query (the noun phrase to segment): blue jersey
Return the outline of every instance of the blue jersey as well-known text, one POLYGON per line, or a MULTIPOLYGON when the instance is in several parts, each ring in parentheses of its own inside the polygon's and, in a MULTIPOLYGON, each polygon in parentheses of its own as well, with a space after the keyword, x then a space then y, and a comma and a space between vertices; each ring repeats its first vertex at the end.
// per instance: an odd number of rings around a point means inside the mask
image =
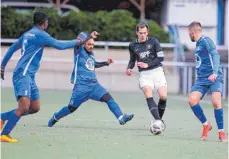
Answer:
POLYGON ((5 67, 10 59, 14 52, 21 48, 21 53, 22 55, 20 59, 17 64, 16 68, 14 70, 14 76, 18 76, 22 75, 24 76, 28 75, 32 77, 34 77, 40 66, 41 59, 43 54, 43 50, 45 46, 48 46, 53 47, 60 50, 70 48, 72 48, 77 45, 77 41, 76 40, 66 41, 59 41, 53 38, 46 32, 42 30, 36 26, 35 25, 32 29, 26 32, 12 45, 11 46, 7 52, 1 64, 1 66, 5 67))
POLYGON ((208 80, 208 77, 214 73, 218 75, 218 77, 217 78, 222 81, 223 79, 222 68, 220 64, 220 56, 216 49, 216 47, 212 40, 212 39, 203 35, 197 42, 196 44, 195 55, 195 59, 197 64, 196 68, 197 72, 197 79, 200 84, 211 84, 212 82, 208 80))
POLYGON ((96 59, 95 61, 94 54, 91 52, 87 52, 85 48, 82 45, 81 47, 77 49, 76 47, 74 50, 74 66, 71 77, 71 82, 74 84, 84 84, 92 82, 92 83, 97 82, 95 70, 96 59))

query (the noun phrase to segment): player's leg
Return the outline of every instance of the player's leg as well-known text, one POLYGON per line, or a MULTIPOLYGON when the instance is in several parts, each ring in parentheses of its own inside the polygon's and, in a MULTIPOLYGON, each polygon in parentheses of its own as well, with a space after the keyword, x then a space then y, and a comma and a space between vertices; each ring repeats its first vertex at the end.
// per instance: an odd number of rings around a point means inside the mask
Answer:
POLYGON ((218 129, 218 132, 220 141, 225 142, 227 142, 227 138, 225 133, 224 130, 224 119, 222 103, 221 94, 222 96, 223 83, 217 80, 217 82, 216 80, 212 86, 211 84, 210 90, 212 94, 212 103, 214 107, 214 113, 218 129))
POLYGON ((13 111, 9 117, 7 124, 6 124, 1 133, 1 139, 0 137, 1 142, 17 142, 17 140, 10 137, 9 135, 10 133, 16 125, 17 123, 20 119, 22 115, 27 113, 29 109, 30 105, 31 91, 31 78, 28 76, 24 76, 13 80, 15 95, 18 101, 18 107, 14 112, 13 111))
POLYGON ((21 97, 23 96, 19 97, 18 103, 18 107, 10 116, 7 123, 6 124, 1 133, 1 136, 0 141, 3 142, 17 142, 17 140, 10 137, 9 135, 16 125, 17 123, 20 119, 23 114, 28 112, 30 104, 30 98, 26 97, 21 97))
POLYGON ((155 120, 161 120, 161 118, 159 114, 158 107, 158 106, 155 101, 153 97, 154 80, 155 76, 155 70, 152 70, 148 71, 144 71, 140 73, 139 83, 140 87, 143 92, 147 102, 148 107, 151 113, 155 120))
POLYGON ((102 87, 98 82, 93 88, 90 94, 90 98, 97 101, 105 102, 108 106, 110 110, 115 116, 119 121, 120 124, 123 125, 127 122, 131 120, 134 116, 133 114, 128 115, 123 113, 119 106, 116 102, 104 87, 102 87))
POLYGON ((158 107, 158 106, 155 101, 153 97, 153 90, 151 86, 144 86, 142 89, 143 92, 147 102, 148 107, 151 113, 155 120, 161 120, 161 118, 159 114, 158 107))
POLYGON ((156 88, 160 99, 159 98, 158 106, 159 114, 161 118, 163 117, 166 106, 167 98, 167 83, 164 72, 162 68, 158 68, 158 70, 159 71, 155 72, 154 78, 154 82, 155 88, 156 88))
POLYGON ((48 123, 48 127, 54 127, 52 126, 62 118, 74 112, 81 104, 89 99, 89 86, 87 86, 75 85, 73 90, 71 98, 69 103, 68 106, 65 106, 61 108, 58 112, 54 113, 52 117, 51 118, 48 123))
POLYGON ((204 96, 207 91, 207 88, 205 86, 197 85, 199 84, 194 84, 189 95, 189 100, 188 98, 189 104, 194 114, 199 120, 202 124, 203 126, 203 130, 201 139, 204 140, 206 140, 208 133, 212 128, 211 124, 208 122, 206 117, 203 111, 203 110, 200 105, 199 102, 203 96, 204 96))
MULTIPOLYGON (((39 93, 38 89, 35 83, 33 85, 32 83, 31 99, 30 106, 28 112, 26 112, 22 115, 24 116, 29 114, 33 114, 39 111, 40 109, 39 93)), ((8 112, 2 113, 0 119, 0 129, 1 131, 3 127, 5 122, 6 121, 10 118, 11 114, 15 112, 16 109, 14 109, 8 112)))
POLYGON ((159 114, 161 118, 163 117, 165 109, 166 109, 167 97, 167 88, 168 87, 164 86, 162 87, 161 87, 157 89, 159 96, 160 99, 159 100, 158 104, 159 114))
MULTIPOLYGON (((40 98, 39 91, 34 79, 32 80, 31 89, 31 104, 27 113, 28 114, 32 114, 37 113, 40 109, 40 100, 39 100, 40 98)), ((23 116, 25 115, 27 114, 23 114, 23 116)))
POLYGON ((10 115, 17 109, 12 109, 14 110, 11 110, 7 112, 1 113, 0 118, 0 131, 2 131, 2 127, 3 128, 5 123, 10 117, 10 115))

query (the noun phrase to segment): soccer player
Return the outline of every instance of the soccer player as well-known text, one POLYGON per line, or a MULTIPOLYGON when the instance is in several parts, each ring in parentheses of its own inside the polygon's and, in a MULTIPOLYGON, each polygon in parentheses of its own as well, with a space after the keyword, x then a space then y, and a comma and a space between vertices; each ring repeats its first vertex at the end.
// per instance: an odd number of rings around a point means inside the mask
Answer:
POLYGON ((216 47, 211 38, 208 37, 202 34, 202 27, 199 22, 193 21, 189 26, 188 30, 190 38, 192 42, 196 42, 195 57, 196 62, 197 78, 191 89, 191 92, 189 96, 189 104, 193 112, 203 125, 203 130, 201 140, 206 140, 208 133, 212 128, 211 124, 207 119, 199 103, 209 89, 212 94, 212 103, 214 107, 214 113, 218 129, 218 133, 220 141, 227 142, 227 138, 224 129, 223 109, 222 107, 221 98, 223 86, 223 77, 222 68, 220 64, 220 56, 216 49, 216 47))
POLYGON ((161 120, 163 116, 166 107, 167 91, 167 84, 161 62, 164 60, 164 55, 158 39, 154 37, 148 37, 149 32, 149 28, 147 24, 143 23, 139 23, 136 27, 136 33, 137 37, 136 42, 134 42, 130 43, 129 48, 130 58, 126 73, 129 77, 132 73, 132 70, 135 66, 136 60, 137 62, 138 69, 140 73, 139 81, 140 87, 142 90, 146 99, 148 106, 149 109, 152 115, 155 119, 156 120, 161 120), (157 105, 153 97, 153 89, 156 88, 160 98, 158 103, 157 105))
MULTIPOLYGON (((80 107, 80 105, 90 99, 97 101, 104 102, 107 104, 110 110, 115 116, 119 121, 120 124, 123 125, 134 117, 133 113, 129 115, 123 113, 118 105, 109 93, 104 87, 100 85, 96 78, 95 68, 99 68, 105 66, 109 66, 114 61, 111 59, 106 60, 108 61, 102 62, 96 62, 93 51, 94 45, 94 39, 90 39, 82 47, 75 48, 74 53, 74 66, 71 78, 71 81, 74 85, 71 98, 68 106, 65 106, 60 110, 53 115, 49 121, 48 124, 49 127, 53 127, 54 124, 62 118, 72 113, 80 107)), ((82 34, 87 34, 83 32, 78 35, 77 38, 81 39, 82 34)))
MULTIPOLYGON (((26 32, 12 45, 10 47, 2 61, 1 66, 1 77, 4 81, 4 74, 5 68, 7 64, 14 52, 21 48, 21 57, 16 66, 13 73, 13 81, 15 96, 18 102, 18 108, 1 114, 0 121, 1 134, 0 139, 1 142, 17 142, 17 140, 10 137, 10 133, 16 125, 22 116, 38 112, 40 108, 39 91, 35 82, 35 75, 39 68, 43 52, 44 47, 47 46, 53 47, 60 50, 72 48, 86 41, 88 39, 75 39, 70 41, 62 42, 64 41, 59 41, 53 38, 45 31, 48 26, 48 19, 47 15, 43 12, 36 12, 34 15, 34 26, 30 30, 26 32), (5 121, 8 121, 4 128, 3 128, 5 121)), ((96 37, 97 32, 93 32, 92 35, 96 37)))

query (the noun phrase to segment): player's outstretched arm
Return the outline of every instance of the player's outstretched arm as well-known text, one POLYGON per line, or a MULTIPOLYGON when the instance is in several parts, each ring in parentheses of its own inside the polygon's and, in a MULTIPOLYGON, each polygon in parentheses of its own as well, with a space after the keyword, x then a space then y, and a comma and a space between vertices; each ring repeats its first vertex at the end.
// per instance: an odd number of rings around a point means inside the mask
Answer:
POLYGON ((8 62, 11 58, 14 53, 19 49, 21 48, 22 44, 22 35, 15 43, 11 45, 4 57, 1 64, 1 79, 5 80, 4 79, 4 76, 5 68, 8 62))
POLYGON ((97 62, 96 60, 95 67, 95 68, 99 68, 104 66, 108 66, 112 63, 114 63, 113 59, 109 58, 107 61, 101 62, 97 62))
POLYGON ((67 41, 64 41, 58 40, 52 37, 47 33, 43 32, 39 37, 38 42, 41 44, 39 45, 48 46, 55 48, 59 50, 62 50, 72 48, 76 46, 80 41, 76 39, 67 41))
POLYGON ((52 37, 47 33, 43 32, 39 39, 39 42, 41 45, 53 47, 59 50, 62 50, 72 48, 76 46, 82 45, 84 43, 91 38, 98 38, 96 37, 100 34, 99 33, 95 31, 90 34, 92 35, 82 36, 81 35, 81 39, 77 38, 72 40, 66 41, 64 41, 58 40, 52 37))

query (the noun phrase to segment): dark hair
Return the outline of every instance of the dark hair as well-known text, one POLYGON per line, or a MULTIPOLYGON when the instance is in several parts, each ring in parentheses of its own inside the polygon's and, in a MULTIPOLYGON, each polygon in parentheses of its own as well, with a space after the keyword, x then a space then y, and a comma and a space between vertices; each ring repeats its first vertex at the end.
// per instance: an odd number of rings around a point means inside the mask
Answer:
POLYGON ((48 18, 48 15, 47 17, 46 13, 39 11, 37 12, 34 13, 33 21, 34 19, 34 24, 37 25, 41 25, 45 23, 45 22, 48 18))
POLYGON ((146 27, 149 32, 149 28, 148 24, 144 23, 140 23, 136 25, 136 31, 139 31, 139 28, 143 28, 146 27))
POLYGON ((199 27, 202 28, 201 23, 197 21, 194 21, 190 24, 189 24, 188 28, 190 29, 195 27, 199 27))

